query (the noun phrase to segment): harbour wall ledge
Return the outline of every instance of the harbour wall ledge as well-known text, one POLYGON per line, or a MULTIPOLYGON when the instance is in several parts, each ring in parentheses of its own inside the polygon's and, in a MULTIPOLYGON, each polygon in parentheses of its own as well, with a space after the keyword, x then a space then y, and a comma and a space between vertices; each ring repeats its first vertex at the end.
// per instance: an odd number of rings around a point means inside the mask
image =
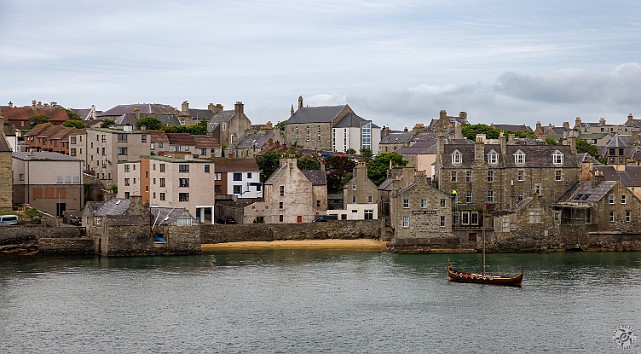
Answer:
POLYGON ((0 255, 5 254, 30 255, 33 254, 59 254, 82 255, 89 255, 94 253, 93 239, 86 236, 85 228, 79 227, 66 227, 28 226, 20 225, 18 226, 3 226, 0 230, 0 255))

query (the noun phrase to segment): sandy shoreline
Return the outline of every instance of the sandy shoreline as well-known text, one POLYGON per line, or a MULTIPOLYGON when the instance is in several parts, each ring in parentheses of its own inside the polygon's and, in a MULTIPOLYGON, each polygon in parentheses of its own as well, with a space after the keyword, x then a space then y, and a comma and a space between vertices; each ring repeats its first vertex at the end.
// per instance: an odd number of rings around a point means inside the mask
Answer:
POLYGON ((289 240, 267 241, 230 242, 226 243, 208 244, 203 244, 200 249, 204 252, 220 250, 243 250, 266 249, 343 249, 366 250, 384 250, 387 242, 378 240, 368 239, 342 240, 344 239, 327 239, 323 240, 289 240))

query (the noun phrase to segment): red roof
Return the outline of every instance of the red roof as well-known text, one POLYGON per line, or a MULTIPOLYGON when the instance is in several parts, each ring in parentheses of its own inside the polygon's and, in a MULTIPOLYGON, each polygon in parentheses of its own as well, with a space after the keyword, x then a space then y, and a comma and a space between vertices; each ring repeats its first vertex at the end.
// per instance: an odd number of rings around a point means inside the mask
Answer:
POLYGON ((60 108, 43 108, 21 107, 4 107, 2 110, 2 116, 4 116, 7 121, 28 121, 31 116, 38 115, 44 115, 50 118, 50 121, 55 122, 63 122, 69 119, 65 110, 60 108))

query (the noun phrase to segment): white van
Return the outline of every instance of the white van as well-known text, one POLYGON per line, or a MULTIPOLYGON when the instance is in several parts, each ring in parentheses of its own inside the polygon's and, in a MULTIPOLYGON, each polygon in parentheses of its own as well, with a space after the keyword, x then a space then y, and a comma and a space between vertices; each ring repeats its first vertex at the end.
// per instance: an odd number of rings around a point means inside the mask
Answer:
POLYGON ((0 215, 0 226, 14 225, 18 224, 18 216, 16 215, 0 215))

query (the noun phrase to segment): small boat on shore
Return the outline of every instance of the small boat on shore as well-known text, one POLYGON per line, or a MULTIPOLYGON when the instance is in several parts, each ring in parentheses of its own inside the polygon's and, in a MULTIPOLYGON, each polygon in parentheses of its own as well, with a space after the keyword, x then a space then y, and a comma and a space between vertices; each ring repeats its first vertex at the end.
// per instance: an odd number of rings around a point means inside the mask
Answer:
POLYGON ((520 288, 523 278, 523 271, 517 275, 494 274, 482 272, 478 273, 467 272, 463 272, 452 268, 448 258, 448 280, 451 281, 467 283, 475 283, 493 285, 515 286, 520 288))

